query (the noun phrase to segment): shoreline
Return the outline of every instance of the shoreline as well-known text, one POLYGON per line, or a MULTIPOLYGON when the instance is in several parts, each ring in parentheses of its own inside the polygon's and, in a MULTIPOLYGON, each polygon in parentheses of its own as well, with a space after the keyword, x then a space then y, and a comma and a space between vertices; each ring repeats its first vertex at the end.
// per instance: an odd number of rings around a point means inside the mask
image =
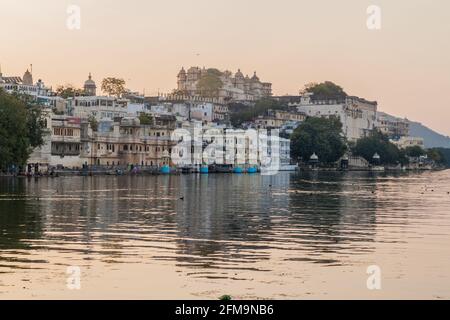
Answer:
MULTIPOLYGON (((25 174, 6 174, 0 173, 0 177, 21 178, 39 178, 78 177, 107 176, 167 176, 190 175, 206 175, 213 174, 211 175, 221 174, 244 175, 254 175, 261 174, 261 172, 244 172, 240 173, 232 172, 183 172, 180 170, 174 170, 169 173, 156 171, 142 171, 138 172, 126 171, 119 172, 105 171, 97 171, 87 172, 80 170, 66 170, 62 171, 54 171, 53 174, 49 173, 40 174, 36 175, 32 174, 29 175, 25 174)), ((402 169, 382 168, 383 169, 375 168, 357 168, 353 169, 325 168, 299 168, 296 170, 279 170, 276 174, 284 172, 291 172, 289 173, 300 172, 363 172, 386 173, 411 172, 442 171, 449 170, 450 168, 412 168, 410 169, 406 168, 402 169)))

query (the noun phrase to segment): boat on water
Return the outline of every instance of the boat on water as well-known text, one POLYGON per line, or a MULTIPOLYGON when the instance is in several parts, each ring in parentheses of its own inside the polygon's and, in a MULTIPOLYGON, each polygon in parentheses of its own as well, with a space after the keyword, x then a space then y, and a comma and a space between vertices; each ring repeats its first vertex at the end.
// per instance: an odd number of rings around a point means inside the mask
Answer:
POLYGON ((171 171, 170 166, 166 165, 162 166, 160 169, 160 173, 165 174, 170 174, 171 171))
POLYGON ((203 165, 202 167, 201 165, 200 172, 202 174, 208 174, 209 172, 209 167, 207 165, 203 165))

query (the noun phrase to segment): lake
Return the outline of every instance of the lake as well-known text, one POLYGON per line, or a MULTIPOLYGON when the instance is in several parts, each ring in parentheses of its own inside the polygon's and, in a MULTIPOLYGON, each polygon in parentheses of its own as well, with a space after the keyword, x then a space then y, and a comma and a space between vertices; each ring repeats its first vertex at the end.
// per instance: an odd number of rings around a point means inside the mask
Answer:
POLYGON ((56 299, 216 299, 226 293, 236 299, 357 299, 405 298, 450 299, 450 170, 415 173, 319 172, 283 173, 273 176, 224 174, 156 176, 116 176, 42 178, 14 178, 0 177, 0 298, 56 299), (367 285, 370 266, 378 267, 376 289, 367 285))

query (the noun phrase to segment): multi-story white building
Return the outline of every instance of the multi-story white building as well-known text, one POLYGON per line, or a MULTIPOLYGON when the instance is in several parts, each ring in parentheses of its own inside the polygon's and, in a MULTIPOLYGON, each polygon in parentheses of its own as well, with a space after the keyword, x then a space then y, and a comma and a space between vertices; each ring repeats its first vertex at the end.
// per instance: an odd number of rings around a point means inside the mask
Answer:
POLYGON ((339 101, 337 100, 332 100, 320 101, 311 99, 311 94, 306 94, 301 97, 300 101, 293 104, 297 106, 297 110, 304 113, 308 116, 313 117, 337 117, 341 122, 343 126, 343 131, 346 138, 351 141, 355 141, 368 135, 375 128, 377 116, 377 102, 373 102, 357 97, 347 97, 339 101))
POLYGON ((223 99, 215 98, 209 98, 194 96, 168 94, 170 95, 163 95, 158 97, 158 103, 154 103, 150 107, 151 110, 157 112, 166 112, 171 113, 176 116, 180 117, 184 120, 198 120, 206 122, 224 122, 228 117, 228 107, 223 99))
POLYGON ((43 111, 46 127, 46 133, 44 136, 44 144, 40 147, 34 150, 27 162, 29 166, 34 167, 34 171, 47 171, 51 167, 81 167, 82 161, 80 158, 81 144, 80 135, 81 119, 67 116, 54 115, 49 107, 43 111))
POLYGON ((396 140, 402 137, 408 137, 410 134, 410 124, 409 120, 395 117, 382 112, 378 112, 377 117, 377 121, 376 125, 377 129, 390 138, 396 140))
POLYGON ((16 92, 29 95, 37 99, 39 97, 47 97, 51 95, 51 89, 46 87, 43 81, 40 79, 35 83, 33 83, 33 78, 32 73, 27 69, 23 76, 24 77, 16 76, 3 76, 0 66, 0 88, 2 88, 9 93, 16 92))
POLYGON ((91 116, 95 117, 97 120, 108 119, 113 119, 116 117, 126 117, 128 113, 128 99, 119 99, 114 97, 98 96, 79 96, 77 97, 71 97, 67 99, 66 109, 66 113, 74 117, 87 118, 91 116))

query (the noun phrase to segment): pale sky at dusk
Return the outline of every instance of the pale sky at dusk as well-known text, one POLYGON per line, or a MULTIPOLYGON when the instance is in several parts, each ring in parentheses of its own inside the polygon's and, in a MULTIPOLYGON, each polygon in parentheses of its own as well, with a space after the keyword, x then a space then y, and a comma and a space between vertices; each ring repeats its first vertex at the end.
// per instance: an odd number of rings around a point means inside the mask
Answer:
POLYGON ((176 75, 181 67, 196 65, 236 71, 239 67, 244 74, 251 74, 256 70, 261 80, 272 82, 275 95, 296 94, 305 83, 331 80, 341 85, 348 93, 379 102, 379 110, 421 122, 446 135, 450 134, 450 1, 446 0, 317 0, 313 1, 293 0, 167 0, 163 1, 131 0, 0 0, 0 63, 4 75, 22 75, 32 62, 35 80, 41 77, 48 86, 70 83, 81 87, 90 71, 99 86, 102 77, 115 76, 125 78, 130 89, 143 92, 144 87, 147 95, 170 91, 176 87, 176 75), (372 4, 379 5, 382 11, 381 31, 367 30, 367 7, 372 4), (79 5, 81 9, 81 30, 70 31, 66 26, 67 8, 69 4, 79 5))

